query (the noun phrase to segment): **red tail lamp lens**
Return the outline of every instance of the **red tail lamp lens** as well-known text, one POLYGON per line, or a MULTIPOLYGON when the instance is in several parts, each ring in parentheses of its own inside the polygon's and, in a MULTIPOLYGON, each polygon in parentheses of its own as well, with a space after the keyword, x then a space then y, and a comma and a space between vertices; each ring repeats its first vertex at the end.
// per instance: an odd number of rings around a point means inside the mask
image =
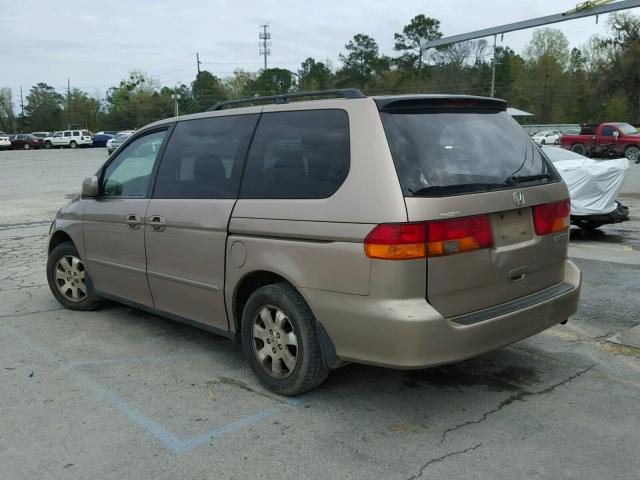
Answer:
POLYGON ((570 219, 570 200, 566 199, 560 202, 539 205, 533 207, 533 215, 535 231, 537 235, 544 235, 564 230, 569 227, 570 219))
POLYGON ((493 238, 490 219, 487 215, 423 223, 391 224, 383 224, 375 227, 365 239, 364 247, 366 255, 370 258, 396 260, 422 258, 447 255, 485 248, 493 246, 493 238))

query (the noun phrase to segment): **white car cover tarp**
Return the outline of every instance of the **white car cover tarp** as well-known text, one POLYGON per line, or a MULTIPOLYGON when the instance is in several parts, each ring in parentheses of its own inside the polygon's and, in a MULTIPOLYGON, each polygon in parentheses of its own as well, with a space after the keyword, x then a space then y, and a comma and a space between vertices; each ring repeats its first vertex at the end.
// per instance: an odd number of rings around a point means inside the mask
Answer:
POLYGON ((616 199, 625 179, 627 171, 630 167, 629 161, 625 158, 599 161, 587 158, 564 160, 553 162, 553 164, 563 178, 569 189, 571 201, 571 215, 608 214, 617 208, 616 199))

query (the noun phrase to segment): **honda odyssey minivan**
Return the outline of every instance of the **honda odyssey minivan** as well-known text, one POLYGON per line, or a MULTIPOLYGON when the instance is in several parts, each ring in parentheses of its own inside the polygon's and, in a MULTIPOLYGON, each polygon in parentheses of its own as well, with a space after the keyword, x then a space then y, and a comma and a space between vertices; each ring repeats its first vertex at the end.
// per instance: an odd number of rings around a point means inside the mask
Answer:
POLYGON ((60 210, 51 226, 47 274, 52 293, 67 309, 93 310, 104 297, 240 341, 254 374, 272 391, 291 396, 318 386, 332 370, 349 361, 410 370, 459 361, 519 341, 568 319, 576 311, 581 281, 579 269, 568 259, 569 192, 551 163, 506 111, 505 101, 472 96, 422 95, 368 97, 353 89, 226 101, 203 113, 158 121, 138 131, 110 156, 94 177, 85 178, 81 194, 60 210))

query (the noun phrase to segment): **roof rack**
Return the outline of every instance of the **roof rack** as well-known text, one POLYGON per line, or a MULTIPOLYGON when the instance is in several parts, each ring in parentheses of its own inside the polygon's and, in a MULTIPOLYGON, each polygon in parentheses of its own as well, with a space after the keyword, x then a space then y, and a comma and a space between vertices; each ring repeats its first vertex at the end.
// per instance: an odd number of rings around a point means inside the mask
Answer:
POLYGON ((341 96, 346 99, 350 99, 367 98, 359 89, 348 88, 350 89, 338 89, 317 91, 301 92, 280 95, 266 96, 259 96, 242 99, 219 102, 206 110, 211 111, 221 110, 225 107, 258 102, 272 102, 276 104, 280 104, 289 103, 289 100, 294 98, 332 96, 341 96))

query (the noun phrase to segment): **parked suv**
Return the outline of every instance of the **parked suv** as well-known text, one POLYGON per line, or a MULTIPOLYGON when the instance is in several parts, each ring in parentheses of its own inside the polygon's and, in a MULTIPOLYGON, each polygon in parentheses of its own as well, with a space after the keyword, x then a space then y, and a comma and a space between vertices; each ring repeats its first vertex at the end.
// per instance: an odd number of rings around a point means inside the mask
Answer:
POLYGON ((74 149, 80 146, 88 146, 92 145, 92 138, 91 133, 87 130, 66 130, 57 132, 45 138, 45 148, 59 147, 58 148, 66 147, 74 149))
POLYGON ((568 190, 548 159, 509 115, 504 101, 480 97, 427 95, 366 97, 356 90, 326 92, 343 98, 288 102, 299 94, 243 100, 253 106, 238 108, 239 100, 216 105, 208 112, 160 121, 139 130, 95 174, 84 181, 82 193, 59 211, 51 226, 47 275, 53 295, 67 308, 84 311, 98 307, 101 298, 108 298, 241 341, 253 371, 270 390, 289 396, 318 386, 332 369, 350 361, 399 368, 421 368, 463 360, 523 339, 568 319, 577 309, 581 275, 575 265, 567 259, 569 216, 568 190))

